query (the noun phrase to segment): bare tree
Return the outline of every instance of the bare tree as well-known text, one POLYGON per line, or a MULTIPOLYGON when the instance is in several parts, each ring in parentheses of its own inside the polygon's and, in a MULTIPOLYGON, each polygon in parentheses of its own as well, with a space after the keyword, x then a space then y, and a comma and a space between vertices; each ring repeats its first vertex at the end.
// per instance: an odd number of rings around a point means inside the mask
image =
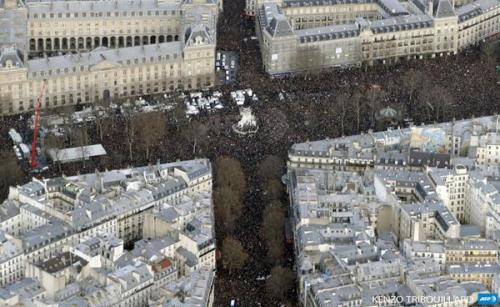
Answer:
POLYGON ((83 167, 84 169, 85 167, 85 158, 88 153, 86 151, 85 146, 89 145, 90 141, 90 139, 87 127, 84 123, 81 127, 76 127, 72 129, 73 141, 75 145, 76 146, 80 147, 82 158, 81 156, 83 167))
POLYGON ((51 150, 54 152, 56 161, 53 161, 55 164, 57 161, 59 172, 61 172, 61 163, 60 159, 59 154, 61 150, 64 145, 64 141, 62 138, 55 135, 51 133, 50 133, 46 135, 44 142, 45 151, 51 150))
POLYGON ((65 132, 68 138, 70 147, 71 146, 73 146, 73 135, 72 131, 74 126, 72 116, 73 112, 74 113, 75 109, 74 105, 70 105, 61 109, 60 116, 62 117, 63 121, 62 127, 61 127, 65 132))
POLYGON ((380 107, 381 103, 385 97, 385 92, 379 91, 370 90, 366 92, 365 96, 369 107, 370 113, 370 125, 372 128, 375 127, 375 123, 376 121, 375 116, 377 111, 380 107))
POLYGON ((361 116, 362 102, 362 96, 359 92, 355 92, 351 97, 352 104, 353 104, 356 122, 356 132, 359 133, 360 131, 361 116))
POLYGON ((265 182, 265 183, 263 187, 264 195, 264 199, 268 201, 278 200, 279 199, 283 196, 284 190, 283 185, 281 181, 277 179, 270 179, 265 182))
POLYGON ((409 69, 401 78, 402 84, 405 89, 407 90, 408 94, 408 100, 410 107, 411 105, 416 92, 423 86, 424 76, 422 72, 413 69, 409 69))
POLYGON ((425 112, 427 115, 426 121, 440 121, 444 120, 446 115, 453 117, 453 110, 454 98, 447 89, 441 86, 437 85, 433 85, 426 88, 428 89, 422 93, 422 100, 425 112))
POLYGON ((340 92, 336 97, 336 103, 338 107, 339 111, 339 116, 341 127, 341 135, 343 136, 345 133, 345 121, 347 110, 347 105, 349 101, 349 97, 347 93, 345 92, 340 92))
POLYGON ((114 124, 114 120, 109 111, 109 106, 108 101, 100 100, 96 103, 96 107, 93 113, 95 118, 96 129, 99 135, 100 142, 103 142, 104 134, 111 129, 114 124))
POLYGON ((123 115, 125 127, 125 136, 128 147, 129 159, 131 162, 133 159, 133 147, 139 133, 139 129, 141 129, 137 125, 141 123, 137 120, 137 115, 132 108, 128 107, 123 109, 123 115))
POLYGON ((207 125, 204 124, 198 121, 194 120, 189 123, 187 127, 183 130, 183 135, 186 140, 192 143, 192 152, 194 156, 196 153, 197 145, 201 143, 203 143, 207 136, 209 130, 207 126, 207 125))
POLYGON ((263 160, 259 162, 257 173, 263 179, 279 178, 283 175, 285 167, 283 159, 280 158, 274 155, 268 155, 263 160))
POLYGON ((215 189, 213 197, 214 201, 214 209, 215 217, 218 228, 226 232, 233 232, 236 226, 236 220, 241 216, 242 210, 243 205, 240 197, 238 194, 238 192, 228 187, 219 187, 215 189))
POLYGON ((264 240, 268 251, 268 259, 270 263, 274 264, 283 262, 284 248, 284 230, 285 216, 282 208, 278 207, 267 207, 263 213, 263 218, 261 230, 261 236, 264 240))
POLYGON ((146 113, 138 114, 135 119, 136 123, 138 127, 137 134, 137 142, 143 146, 145 150, 146 154, 146 159, 149 159, 150 155, 150 150, 153 145, 160 143, 167 133, 166 120, 165 116, 163 112, 153 112, 151 113, 146 113))
POLYGON ((246 262, 248 258, 248 254, 244 249, 240 241, 233 237, 229 236, 224 239, 222 246, 222 261, 225 268, 228 269, 230 274, 234 269, 238 270, 242 268, 246 262))
POLYGON ((0 151, 0 200, 6 197, 10 186, 16 185, 21 183, 24 179, 24 174, 17 161, 12 151, 2 150, 4 151, 0 151))
POLYGON ((216 159, 216 182, 219 187, 226 187, 238 193, 241 198, 247 189, 246 181, 241 165, 239 161, 235 159, 230 157, 223 156, 216 159))
POLYGON ((171 121, 175 127, 177 131, 187 123, 186 110, 186 106, 182 103, 177 103, 173 109, 173 110, 168 113, 170 121, 171 121))
POLYGON ((294 279, 294 274, 290 269, 279 266, 274 266, 271 271, 271 277, 266 280, 266 288, 271 297, 279 299, 285 298, 287 292, 293 287, 294 279))

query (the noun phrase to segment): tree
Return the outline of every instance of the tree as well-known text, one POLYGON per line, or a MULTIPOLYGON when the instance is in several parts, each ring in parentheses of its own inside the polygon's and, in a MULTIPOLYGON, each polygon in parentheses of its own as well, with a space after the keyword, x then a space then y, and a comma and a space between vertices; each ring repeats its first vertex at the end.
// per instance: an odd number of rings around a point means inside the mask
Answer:
POLYGON ((492 69, 492 71, 495 67, 496 58, 495 49, 495 42, 486 42, 482 44, 481 49, 481 60, 487 65, 486 69, 492 69))
POLYGON ((84 147, 90 144, 90 139, 87 128, 84 124, 80 127, 76 127, 72 129, 72 132, 74 145, 80 147, 81 152, 82 156, 81 158, 82 160, 83 168, 85 168, 85 158, 87 154, 87 153, 84 147))
MULTIPOLYGON (((413 69, 410 69, 403 75, 401 79, 403 87, 407 90, 408 94, 408 98, 409 106, 411 107, 415 93, 423 86, 424 76, 422 72, 421 71, 417 71, 413 69)), ((411 110, 408 111, 411 112, 411 110)))
POLYGON ((233 158, 225 156, 223 156, 216 159, 216 182, 219 187, 227 187, 237 192, 240 197, 242 197, 246 190, 246 181, 241 165, 239 161, 233 158))
POLYGON ((356 122, 356 133, 359 133, 360 131, 361 118, 362 100, 362 96, 359 92, 355 92, 351 97, 352 104, 353 104, 356 122))
POLYGON ((445 111, 447 115, 453 117, 453 109, 454 99, 447 89, 441 86, 437 85, 431 85, 422 94, 422 101, 424 105, 424 109, 427 114, 426 120, 429 121, 433 120, 436 121, 441 121, 445 119, 445 111))
POLYGON ((194 156, 196 152, 197 145, 205 141, 208 133, 208 126, 198 121, 194 120, 189 123, 187 127, 183 130, 183 136, 187 141, 192 143, 192 152, 194 156))
POLYGON ((173 109, 169 112, 168 113, 170 122, 172 123, 176 130, 179 130, 179 128, 185 125, 187 120, 186 115, 186 107, 184 103, 177 103, 173 109))
POLYGON ((386 93, 384 92, 371 90, 366 92, 366 99, 369 107, 370 113, 370 126, 373 128, 375 125, 376 120, 375 117, 376 113, 379 108, 382 101, 385 97, 386 93))
POLYGON ((96 104, 95 108, 93 112, 95 120, 96 129, 98 133, 100 142, 103 142, 104 134, 111 129, 114 124, 114 118, 113 120, 114 115, 109 114, 109 106, 108 102, 103 100, 99 100, 96 104))
POLYGON ((264 199, 268 201, 277 200, 281 198, 284 192, 283 185, 280 180, 276 179, 271 179, 267 181, 266 182, 263 188, 264 192, 264 199))
POLYGON ((257 173, 259 177, 263 179, 280 178, 284 171, 284 160, 274 155, 267 155, 266 158, 259 162, 257 173))
POLYGON ((162 112, 154 112, 150 113, 144 113, 138 114, 135 118, 136 124, 138 128, 137 133, 137 142, 143 146, 145 150, 146 154, 146 159, 149 159, 150 155, 150 150, 153 145, 161 142, 166 135, 167 131, 166 122, 166 118, 162 112))
POLYGON ((139 132, 138 124, 137 115, 131 107, 123 108, 123 115, 125 127, 125 136, 128 147, 129 159, 131 162, 133 159, 133 146, 137 140, 137 136, 139 132))
POLYGON ((242 268, 248 259, 248 255, 244 249, 240 241, 230 236, 223 239, 222 252, 222 261, 225 268, 228 269, 230 274, 234 269, 238 270, 242 268))
POLYGON ((215 189, 213 198, 214 200, 214 209, 216 221, 219 228, 226 232, 233 232, 236 225, 235 222, 241 215, 242 209, 242 204, 241 199, 237 192, 228 187, 219 187, 215 189))
POLYGON ((290 269, 279 266, 274 266, 271 271, 271 277, 266 280, 266 287, 267 291, 273 298, 282 299, 285 297, 287 292, 292 288, 294 281, 294 274, 290 269))
POLYGON ((19 184, 24 180, 24 174, 17 161, 13 153, 9 150, 0 151, 0 200, 6 197, 8 193, 9 187, 19 184))
MULTIPOLYGON (((47 134, 44 140, 44 146, 46 150, 51 150, 55 153, 56 158, 58 166, 60 172, 61 170, 61 161, 57 158, 59 158, 59 154, 61 150, 64 145, 64 141, 62 138, 55 135, 51 133, 47 134)), ((52 161, 55 163, 56 161, 52 161)))
POLYGON ((68 105, 61 109, 60 114, 63 120, 63 124, 62 124, 61 128, 65 131, 69 141, 69 145, 73 147, 73 131, 72 133, 73 127, 73 122, 72 115, 75 111, 75 106, 73 105, 68 105))
POLYGON ((261 230, 260 234, 264 241, 268 251, 268 259, 270 263, 281 263, 283 259, 284 249, 284 231, 285 215, 281 207, 266 207, 263 213, 263 218, 261 230))
POLYGON ((339 118, 341 126, 341 135, 343 136, 345 133, 345 120, 347 113, 347 105, 349 101, 349 97, 347 93, 343 92, 340 92, 336 97, 336 103, 338 107, 339 113, 339 118))

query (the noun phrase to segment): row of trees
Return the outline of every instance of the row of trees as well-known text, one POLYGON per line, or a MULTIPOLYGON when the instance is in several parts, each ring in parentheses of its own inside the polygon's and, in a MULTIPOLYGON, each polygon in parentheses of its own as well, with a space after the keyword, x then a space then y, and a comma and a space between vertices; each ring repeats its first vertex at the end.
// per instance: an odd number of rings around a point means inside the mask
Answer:
MULTIPOLYGON (((278 156, 268 156, 257 165, 257 175, 261 183, 261 197, 265 204, 262 216, 261 228, 258 234, 261 240, 265 245, 267 252, 266 258, 257 261, 265 261, 271 268, 269 277, 266 281, 266 289, 271 298, 280 300, 284 299, 288 291, 294 286, 294 274, 289 268, 285 267, 285 251, 284 232, 286 212, 281 200, 284 194, 283 186, 279 179, 284 171, 284 163, 278 156)), ((242 270, 249 258, 248 253, 236 236, 237 222, 241 217, 243 205, 243 198, 247 190, 247 182, 240 163, 235 159, 227 157, 221 157, 216 160, 215 172, 216 176, 216 188, 214 192, 214 202, 217 226, 219 231, 225 236, 222 243, 222 261, 224 268, 228 270, 230 274, 236 270, 242 270)))
POLYGON ((20 167, 12 150, 7 149, 0 151, 0 200, 3 200, 8 194, 8 190, 10 186, 14 186, 22 183, 25 179, 24 173, 20 167))
POLYGON ((247 189, 245 176, 239 161, 233 158, 224 156, 217 158, 215 164, 216 188, 214 189, 213 196, 215 217, 219 240, 224 236, 221 249, 223 267, 228 270, 230 275, 235 270, 241 270, 248 261, 249 256, 242 244, 237 238, 235 234, 237 220, 241 217, 243 206, 243 198, 247 189))
POLYGON ((263 211, 260 233, 260 237, 265 244, 267 252, 267 261, 271 267, 270 276, 266 281, 266 289, 269 295, 274 298, 282 301, 294 284, 294 275, 290 268, 285 266, 285 240, 286 206, 282 202, 284 191, 281 177, 285 171, 285 166, 283 160, 276 156, 270 155, 261 161, 258 166, 257 174, 262 185, 262 198, 266 205, 263 211))
POLYGON ((214 202, 214 207, 218 230, 225 234, 233 234, 235 230, 237 221, 240 217, 242 213, 243 203, 243 198, 247 188, 246 185, 246 179, 239 161, 229 157, 218 157, 215 164, 216 185, 213 196, 214 202))

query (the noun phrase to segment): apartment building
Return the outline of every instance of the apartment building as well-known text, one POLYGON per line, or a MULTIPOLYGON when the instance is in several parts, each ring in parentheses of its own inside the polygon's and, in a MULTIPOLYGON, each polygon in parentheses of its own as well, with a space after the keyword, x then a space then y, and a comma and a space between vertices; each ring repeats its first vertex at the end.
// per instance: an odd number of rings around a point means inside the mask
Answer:
POLYGON ((408 59, 432 58, 446 54, 454 54, 463 49, 499 32, 500 10, 500 1, 482 0, 464 4, 455 1, 456 9, 449 0, 430 1, 414 0, 403 3, 391 0, 338 2, 331 1, 283 0, 285 1, 258 1, 250 3, 247 11, 252 12, 255 4, 256 26, 264 67, 269 74, 277 75, 332 67, 370 65, 377 63, 390 63, 408 59))
POLYGON ((359 135, 294 144, 288 151, 287 189, 290 197, 290 218, 293 231, 299 299, 305 306, 393 306, 421 304, 428 306, 466 306, 476 301, 479 294, 498 288, 498 241, 500 237, 498 195, 500 180, 483 169, 478 167, 474 158, 481 139, 497 127, 498 115, 402 129, 366 133, 359 135), (423 296, 433 301, 410 301, 423 296))
MULTIPOLYGON (((72 177, 63 177, 40 181, 36 179, 22 186, 11 188, 6 204, 18 205, 17 217, 21 221, 16 228, 3 227, 4 223, 10 223, 11 217, 0 221, 1 229, 9 229, 4 235, 10 242, 5 243, 5 256, 9 255, 8 264, 14 261, 16 265, 9 266, 9 278, 5 281, 12 282, 24 277, 25 262, 36 263, 55 256, 65 250, 66 246, 73 246, 84 238, 94 237, 101 233, 106 233, 117 237, 127 244, 143 237, 144 225, 144 215, 155 207, 166 202, 175 202, 183 197, 199 193, 211 191, 211 167, 207 160, 194 160, 156 166, 112 171, 72 177), (19 254, 25 261, 18 265, 17 260, 12 258, 19 254), (39 221, 34 223, 29 221, 39 221)), ((202 237, 209 241, 211 233, 204 232, 202 237)), ((210 201, 204 201, 205 208, 210 208, 210 201)), ((199 228, 193 226, 193 231, 199 228)))
POLYGON ((220 3, 209 0, 169 2, 158 0, 132 1, 23 1, 6 0, 0 11, 0 20, 12 20, 4 25, 8 28, 0 39, 0 115, 31 111, 44 85, 46 89, 42 108, 47 108, 84 103, 94 103, 102 100, 173 91, 179 89, 190 89, 210 87, 214 84, 215 64, 216 26, 220 3), (26 17, 24 32, 21 26, 14 27, 20 14, 26 17), (42 56, 36 59, 32 56, 42 56))
POLYGON ((445 206, 449 208, 451 212, 455 215, 458 220, 464 221, 465 215, 467 188, 467 181, 470 179, 466 168, 462 165, 457 165, 452 169, 439 169, 433 168, 429 169, 428 174, 429 178, 435 189, 439 197, 443 202, 445 206))
POLYGON ((500 273, 500 264, 498 263, 484 264, 486 263, 472 264, 467 263, 463 264, 451 265, 446 269, 451 278, 459 282, 476 281, 480 282, 488 288, 491 292, 493 281, 500 273))
POLYGON ((448 239, 445 243, 446 264, 475 263, 498 263, 498 256, 499 246, 495 241, 482 239, 448 239))

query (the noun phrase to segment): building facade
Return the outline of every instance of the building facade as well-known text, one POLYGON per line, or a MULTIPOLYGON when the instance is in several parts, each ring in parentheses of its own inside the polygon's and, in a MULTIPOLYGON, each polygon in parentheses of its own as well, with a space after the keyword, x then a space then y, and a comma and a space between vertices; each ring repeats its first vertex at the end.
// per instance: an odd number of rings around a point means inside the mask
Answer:
POLYGON ((26 19, 24 32, 21 26, 6 24, 11 30, 0 37, 0 114, 11 114, 32 110, 41 91, 45 85, 45 98, 41 105, 45 108, 84 103, 94 103, 101 100, 173 91, 180 89, 190 89, 210 87, 214 84, 216 27, 220 3, 209 1, 166 2, 159 0, 133 1, 69 1, 15 2, 7 0, 0 10, 0 20, 18 20, 22 14, 26 19))
POLYGON ((289 0, 283 1, 256 2, 256 31, 258 35, 264 67, 269 74, 276 75, 341 66, 396 62, 406 59, 440 56, 444 54, 454 54, 463 49, 499 32, 500 12, 500 1, 479 0, 456 8, 447 0, 433 1, 412 0, 404 4, 392 0, 339 2, 335 1, 301 1, 289 0))
MULTIPOLYGON (((362 134, 295 144, 288 151, 288 169, 286 180, 290 203, 289 214, 293 233, 299 300, 305 306, 388 306, 413 305, 419 302, 390 300, 390 298, 417 297, 433 298, 433 302, 420 302, 427 306, 467 306, 477 301, 477 294, 498 289, 499 277, 498 245, 500 234, 498 190, 500 186, 500 177, 488 175, 491 171, 480 167, 475 158, 483 138, 497 138, 490 133, 498 126, 498 115, 468 120, 362 134)), ((498 157, 492 147, 490 159, 493 163, 498 157)))

